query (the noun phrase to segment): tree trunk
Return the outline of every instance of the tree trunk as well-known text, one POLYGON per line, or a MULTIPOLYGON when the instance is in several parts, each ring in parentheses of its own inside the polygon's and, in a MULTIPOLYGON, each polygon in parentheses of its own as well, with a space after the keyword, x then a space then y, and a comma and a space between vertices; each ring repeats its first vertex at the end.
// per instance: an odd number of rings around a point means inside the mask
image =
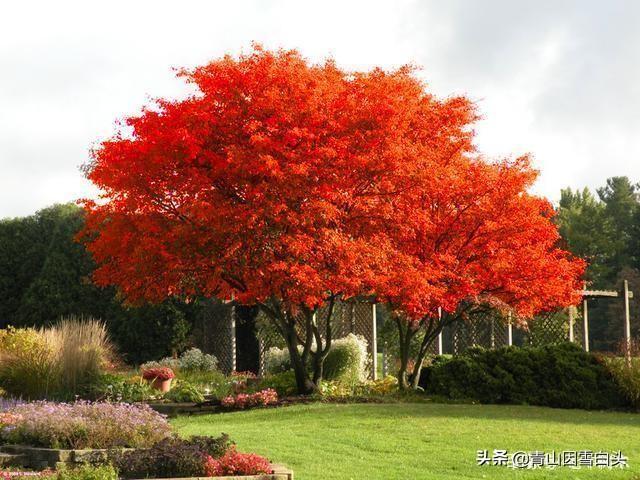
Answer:
POLYGON ((398 374, 398 385, 400 390, 407 390, 410 388, 410 384, 408 376, 408 367, 410 356, 410 350, 411 340, 415 332, 399 318, 396 318, 396 322, 400 338, 400 362, 398 374))
POLYGON ((291 329, 287 332, 286 339, 287 346, 289 353, 292 367, 295 377, 297 390, 299 394, 307 395, 313 393, 317 390, 317 386, 309 377, 305 362, 303 362, 302 358, 297 348, 297 339, 295 329, 292 325, 291 329))

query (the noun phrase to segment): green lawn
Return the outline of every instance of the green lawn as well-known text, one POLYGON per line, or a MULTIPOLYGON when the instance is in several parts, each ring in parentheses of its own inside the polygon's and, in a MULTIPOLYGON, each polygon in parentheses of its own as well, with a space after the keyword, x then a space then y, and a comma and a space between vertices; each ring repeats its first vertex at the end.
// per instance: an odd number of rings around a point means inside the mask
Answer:
POLYGON ((239 450, 257 452, 294 469, 297 480, 357 479, 453 479, 468 478, 507 479, 545 478, 549 479, 602 478, 640 478, 640 415, 624 413, 593 412, 518 406, 455 405, 447 404, 351 404, 344 405, 313 404, 215 415, 180 417, 172 421, 182 435, 198 434, 215 435, 226 432, 237 442, 239 450), (506 467, 476 467, 476 449, 506 449, 510 451, 621 450, 629 459, 630 468, 625 471, 592 469, 516 470, 506 467))

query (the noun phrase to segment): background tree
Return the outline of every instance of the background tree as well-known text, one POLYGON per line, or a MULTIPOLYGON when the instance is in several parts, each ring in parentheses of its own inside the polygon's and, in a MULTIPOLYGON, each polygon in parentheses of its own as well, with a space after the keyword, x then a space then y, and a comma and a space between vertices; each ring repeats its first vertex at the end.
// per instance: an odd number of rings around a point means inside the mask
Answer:
POLYGON ((73 240, 84 225, 84 211, 75 204, 63 204, 46 208, 31 216, 0 220, 0 319, 4 328, 8 325, 40 327, 51 324, 68 315, 88 316, 104 320, 111 336, 126 361, 136 363, 168 355, 187 346, 197 306, 171 302, 159 305, 123 306, 114 288, 99 288, 92 283, 90 278, 95 267, 94 263, 83 245, 73 240))
MULTIPOLYGON (((627 177, 614 177, 608 179, 604 187, 597 189, 597 199, 586 189, 574 192, 569 189, 563 190, 557 216, 560 232, 567 246, 574 254, 582 256, 587 259, 588 265, 586 277, 591 287, 598 289, 610 289, 619 288, 622 284, 623 276, 627 276, 632 291, 639 291, 640 287, 635 270, 640 269, 640 218, 637 188, 627 177)), ((591 347, 596 350, 615 350, 623 335, 622 322, 622 303, 618 300, 602 299, 590 302, 590 330, 592 341, 591 347)))

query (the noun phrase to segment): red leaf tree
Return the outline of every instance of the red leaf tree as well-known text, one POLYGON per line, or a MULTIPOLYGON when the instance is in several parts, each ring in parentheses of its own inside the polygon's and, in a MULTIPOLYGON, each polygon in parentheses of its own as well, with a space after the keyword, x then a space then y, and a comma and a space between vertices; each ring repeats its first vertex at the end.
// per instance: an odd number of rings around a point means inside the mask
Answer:
POLYGON ((530 166, 528 157, 491 163, 468 153, 455 155, 446 161, 428 159, 411 176, 412 186, 397 197, 395 225, 387 230, 395 256, 390 274, 377 276, 374 288, 380 298, 392 305, 392 316, 397 325, 400 342, 399 384, 401 388, 416 387, 427 351, 444 327, 456 321, 469 319, 472 314, 490 310, 511 314, 514 321, 525 324, 534 314, 574 304, 579 300, 580 278, 584 270, 584 262, 558 247, 559 235, 553 220, 554 210, 547 201, 526 193, 538 174, 530 166), (417 351, 411 348, 412 342, 418 343, 417 351))
POLYGON ((100 202, 86 202, 87 224, 82 236, 98 264, 94 279, 100 285, 117 285, 128 299, 157 301, 176 294, 183 297, 216 296, 259 306, 286 341, 300 393, 314 391, 322 378, 322 366, 332 340, 332 307, 338 299, 374 293, 392 304, 398 320, 407 330, 425 331, 438 305, 453 315, 461 305, 493 298, 512 305, 522 314, 572 300, 570 290, 581 267, 553 245, 557 236, 550 220, 550 206, 524 192, 534 176, 524 161, 491 165, 473 155, 471 123, 476 119, 473 107, 464 97, 439 100, 430 95, 407 67, 396 71, 344 72, 331 61, 312 65, 294 51, 269 52, 257 47, 250 54, 225 58, 179 74, 194 86, 195 94, 181 101, 158 100, 138 116, 127 119, 121 131, 95 149, 86 174, 103 192, 100 202), (315 322, 315 314, 322 305, 329 305, 327 323, 315 322))

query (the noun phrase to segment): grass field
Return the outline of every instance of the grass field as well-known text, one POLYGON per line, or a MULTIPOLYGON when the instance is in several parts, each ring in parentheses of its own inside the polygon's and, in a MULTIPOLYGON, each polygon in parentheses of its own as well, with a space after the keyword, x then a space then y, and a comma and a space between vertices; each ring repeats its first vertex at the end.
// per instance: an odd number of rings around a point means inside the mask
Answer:
POLYGON ((625 413, 593 412, 520 406, 457 405, 445 404, 349 404, 345 405, 311 404, 273 409, 264 409, 215 415, 180 417, 172 421, 182 435, 229 433, 238 445, 239 450, 256 452, 294 469, 297 480, 360 479, 461 479, 468 478, 509 479, 533 478, 558 479, 594 478, 619 479, 640 478, 640 415, 625 413), (477 449, 506 449, 510 451, 621 450, 629 459, 630 468, 625 470, 573 469, 517 470, 506 467, 477 467, 475 454, 477 449))

